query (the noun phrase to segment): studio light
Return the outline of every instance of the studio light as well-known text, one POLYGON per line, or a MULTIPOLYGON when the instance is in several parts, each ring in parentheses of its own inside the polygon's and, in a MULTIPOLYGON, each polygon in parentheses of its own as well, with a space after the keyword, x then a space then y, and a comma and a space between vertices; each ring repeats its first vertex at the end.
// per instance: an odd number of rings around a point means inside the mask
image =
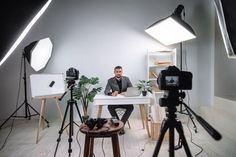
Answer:
POLYGON ((182 11, 184 8, 184 6, 182 5, 178 5, 173 14, 168 17, 167 17, 156 22, 147 28, 145 31, 147 33, 151 36, 159 41, 163 44, 166 45, 170 45, 192 39, 197 37, 196 36, 195 33, 191 26, 186 23, 186 22, 182 20, 181 15, 182 11))
POLYGON ((32 68, 36 71, 38 71, 44 68, 46 65, 51 56, 53 45, 50 39, 51 38, 47 38, 43 39, 36 41, 33 42, 24 48, 25 54, 25 56, 32 68))
MULTIPOLYGON (((49 38, 45 38, 31 43, 27 46, 25 47, 23 52, 22 53, 22 60, 20 61, 23 61, 23 69, 24 75, 23 73, 24 87, 24 100, 22 104, 0 125, 0 128, 12 117, 26 118, 31 119, 31 116, 40 115, 38 111, 31 106, 28 102, 27 95, 27 81, 26 64, 26 60, 28 61, 32 68, 36 71, 38 71, 44 68, 49 60, 51 56, 53 46, 51 41, 49 38), (23 116, 15 116, 16 113, 23 105, 25 109, 25 115, 23 116), (30 109, 31 108, 36 114, 31 114, 30 109)), ((47 123, 49 126, 49 122, 43 117, 42 117, 47 123)))
MULTIPOLYGON (((8 16, 1 18, 3 21, 3 31, 2 29, 3 35, 1 36, 0 53, 0 67, 14 51, 28 33, 31 28, 45 11, 48 7, 52 0, 40 0, 36 1, 28 0, 23 0, 19 1, 17 0, 13 0, 2 6, 6 6, 0 9, 2 10, 10 9, 8 16), (16 34, 20 34, 18 38, 13 39, 13 43, 11 37, 15 37, 16 34), (17 6, 15 9, 11 6, 17 6), (5 53, 6 48, 8 51, 5 53), (9 51, 8 46, 10 46, 9 51)), ((38 111, 31 106, 28 102, 27 97, 27 85, 26 62, 26 57, 32 67, 36 71, 38 71, 45 67, 51 55, 52 48, 52 44, 49 38, 41 40, 31 43, 29 47, 25 48, 22 54, 21 64, 23 67, 24 73, 23 77, 24 83, 24 100, 22 104, 0 125, 0 130, 5 123, 13 117, 24 118, 31 119, 31 116, 40 115, 38 111), (17 116, 16 113, 22 107, 24 107, 25 112, 25 116, 17 116), (31 114, 29 109, 31 109, 37 114, 31 114)), ((43 118, 47 123, 49 123, 43 116, 43 118)), ((22 71, 22 66, 21 67, 21 73, 22 71)))

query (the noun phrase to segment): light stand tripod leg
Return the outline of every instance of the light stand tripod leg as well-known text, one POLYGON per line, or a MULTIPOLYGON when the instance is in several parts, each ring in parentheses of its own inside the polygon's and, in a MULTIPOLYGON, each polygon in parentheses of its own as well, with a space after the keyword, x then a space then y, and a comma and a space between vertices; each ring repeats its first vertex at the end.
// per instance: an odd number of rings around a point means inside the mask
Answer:
POLYGON ((197 132, 197 127, 194 121, 193 120, 193 116, 192 115, 186 107, 186 111, 188 112, 189 117, 193 124, 193 127, 196 134, 197 132))
POLYGON ((185 150, 187 157, 192 157, 190 150, 187 143, 186 138, 185 138, 183 129, 182 125, 180 121, 178 121, 176 125, 176 129, 179 134, 180 138, 185 150))
MULTIPOLYGON (((59 132, 59 136, 57 140, 57 143, 56 148, 54 153, 54 157, 56 157, 57 150, 59 145, 59 143, 61 140, 61 136, 63 132, 63 131, 67 126, 64 128, 64 125, 66 118, 69 106, 70 105, 67 105, 63 119, 60 131, 59 132)), ((70 134, 70 129, 69 132, 70 134)))
POLYGON ((24 101, 10 116, 1 124, 0 129, 1 129, 4 124, 12 117, 13 117, 13 115, 24 105, 24 101))
POLYGON ((168 128, 168 120, 163 120, 160 131, 160 133, 157 143, 155 147, 154 152, 152 157, 157 157, 161 146, 162 142, 164 138, 164 136, 168 128))

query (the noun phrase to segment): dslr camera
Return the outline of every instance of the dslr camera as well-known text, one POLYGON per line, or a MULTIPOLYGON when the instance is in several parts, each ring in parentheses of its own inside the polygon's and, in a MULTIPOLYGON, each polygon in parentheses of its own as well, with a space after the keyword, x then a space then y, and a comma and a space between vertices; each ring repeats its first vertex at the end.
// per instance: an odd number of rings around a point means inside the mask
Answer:
POLYGON ((176 90, 191 90, 192 88, 192 77, 193 77, 191 72, 184 71, 180 71, 176 66, 170 66, 166 68, 168 69, 162 70, 159 74, 159 75, 157 79, 157 84, 159 85, 159 89, 162 90, 171 90, 169 91, 176 90))
POLYGON ((69 87, 74 84, 75 84, 75 80, 78 80, 79 76, 79 71, 77 69, 70 67, 72 68, 69 68, 66 72, 66 79, 68 84, 68 88, 69 87))
POLYGON ((161 90, 165 90, 163 98, 160 98, 159 100, 159 104, 161 107, 170 106, 178 106, 182 97, 182 100, 185 96, 185 93, 181 91, 180 93, 179 90, 188 90, 192 89, 192 73, 190 72, 185 71, 181 71, 175 66, 168 66, 166 70, 162 70, 159 74, 159 75, 157 79, 157 84, 159 85, 159 89, 161 90))
POLYGON ((79 71, 77 69, 73 68, 69 68, 66 72, 66 80, 78 80, 79 75, 79 71))

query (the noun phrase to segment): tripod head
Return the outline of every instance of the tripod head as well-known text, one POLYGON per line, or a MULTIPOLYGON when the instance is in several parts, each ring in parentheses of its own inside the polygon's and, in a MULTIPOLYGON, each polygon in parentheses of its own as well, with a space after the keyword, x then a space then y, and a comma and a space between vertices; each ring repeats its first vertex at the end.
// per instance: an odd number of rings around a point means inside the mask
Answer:
POLYGON ((177 105, 181 104, 182 100, 184 99, 186 95, 185 92, 177 90, 167 90, 163 92, 165 93, 164 94, 163 98, 160 98, 159 101, 159 105, 162 107, 179 106, 177 105))

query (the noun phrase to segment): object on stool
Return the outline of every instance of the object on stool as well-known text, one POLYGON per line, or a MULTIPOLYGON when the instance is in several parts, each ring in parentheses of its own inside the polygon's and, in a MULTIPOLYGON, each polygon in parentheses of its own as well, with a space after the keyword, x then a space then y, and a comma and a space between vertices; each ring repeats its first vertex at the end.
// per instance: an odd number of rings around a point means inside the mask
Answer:
POLYGON ((120 130, 122 131, 119 132, 119 135, 124 135, 125 133, 124 128, 120 130))
POLYGON ((88 119, 85 123, 85 126, 86 124, 89 128, 91 130, 95 128, 98 129, 102 128, 105 123, 107 123, 107 119, 103 118, 96 118, 98 119, 94 118, 92 118, 88 119))

